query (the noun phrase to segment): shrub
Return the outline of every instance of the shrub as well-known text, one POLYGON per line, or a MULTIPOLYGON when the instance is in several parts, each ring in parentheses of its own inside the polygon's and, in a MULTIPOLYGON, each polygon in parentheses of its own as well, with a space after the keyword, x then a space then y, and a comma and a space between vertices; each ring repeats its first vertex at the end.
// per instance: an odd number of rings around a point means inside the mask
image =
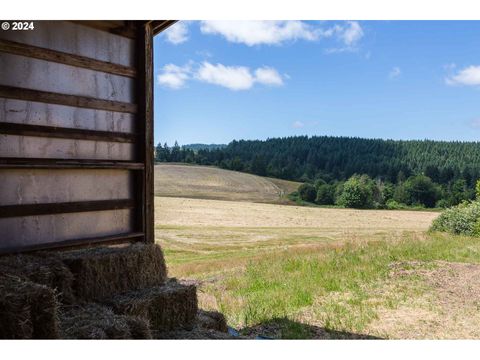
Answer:
POLYGON ((477 200, 480 200, 480 178, 478 181, 477 179, 476 186, 476 196, 477 200))
POLYGON ((381 203, 382 201, 385 205, 389 200, 393 200, 394 193, 395 191, 395 187, 392 183, 388 182, 384 182, 386 183, 379 183, 377 186, 379 190, 381 198, 381 203))
POLYGON ((480 219, 477 219, 477 220, 474 227, 473 235, 476 236, 480 237, 480 219))
POLYGON ((344 183, 343 187, 343 191, 339 199, 339 205, 349 208, 373 208, 373 198, 375 187, 376 189, 374 182, 366 175, 358 176, 360 175, 354 175, 344 183))
POLYGON ((444 209, 448 208, 449 204, 449 201, 445 199, 439 199, 441 200, 437 201, 436 206, 437 208, 441 208, 444 209))
POLYGON ((421 204, 432 209, 435 205, 436 201, 439 196, 439 190, 435 183, 428 177, 424 175, 417 175, 409 178, 401 185, 397 189, 394 197, 396 201, 410 205, 416 205, 421 204))
POLYGON ((335 200, 335 186, 333 185, 323 184, 318 187, 316 198, 315 202, 318 204, 325 205, 333 205, 335 200))
POLYGON ((391 199, 386 202, 386 208, 390 210, 393 210, 404 209, 408 208, 405 204, 401 203, 399 203, 396 201, 392 199, 391 199))
POLYGON ((448 233, 467 235, 480 235, 480 201, 475 201, 471 202, 464 202, 456 206, 446 209, 433 223, 431 229, 437 231, 450 232, 448 233))
POLYGON ((328 183, 324 180, 320 178, 316 180, 315 181, 314 185, 317 190, 322 186, 327 184, 328 183))
POLYGON ((314 202, 316 198, 317 194, 315 187, 312 184, 306 183, 303 184, 298 187, 298 191, 300 198, 304 201, 310 202, 314 202))

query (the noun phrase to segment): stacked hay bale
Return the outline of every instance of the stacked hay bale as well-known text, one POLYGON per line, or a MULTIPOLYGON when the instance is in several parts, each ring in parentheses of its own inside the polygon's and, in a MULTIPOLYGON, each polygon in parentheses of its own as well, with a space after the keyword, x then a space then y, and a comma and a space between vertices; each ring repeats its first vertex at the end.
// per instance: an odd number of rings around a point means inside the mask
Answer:
POLYGON ((44 285, 55 290, 57 295, 62 303, 70 303, 74 302, 74 296, 72 291, 73 275, 62 261, 56 254, 47 252, 39 252, 34 255, 13 255, 0 257, 0 274, 7 274, 39 284, 44 285))
POLYGON ((104 247, 64 252, 59 254, 63 262, 67 265, 74 277, 72 286, 75 296, 79 299, 90 301, 101 301, 125 292, 163 285, 167 278, 167 272, 163 254, 159 246, 152 244, 135 244, 130 246, 118 247, 104 247))
POLYGON ((0 278, 0 338, 5 339, 28 339, 32 338, 43 339, 54 339, 59 337, 58 328, 58 320, 57 316, 58 304, 55 291, 47 286, 34 283, 16 276, 8 275, 3 274, 0 278))
POLYGON ((224 316, 198 312, 196 286, 179 282, 173 279, 167 280, 167 271, 162 251, 159 246, 151 244, 136 244, 122 247, 105 247, 63 252, 46 252, 33 255, 19 255, 0 258, 0 334, 0 338, 137 339, 152 339, 152 333, 162 335, 155 338, 169 338, 174 337, 195 338, 208 333, 210 338, 217 332, 227 332, 224 316))
POLYGON ((68 306, 61 309, 61 337, 65 339, 151 339, 151 334, 148 322, 145 319, 115 314, 110 308, 94 303, 89 304, 68 306))
POLYGON ((112 298, 108 302, 117 313, 135 316, 149 320, 152 329, 159 331, 169 331, 180 328, 185 329, 191 329, 196 319, 198 308, 196 290, 195 286, 191 285, 184 285, 173 280, 164 285, 126 293, 112 298))

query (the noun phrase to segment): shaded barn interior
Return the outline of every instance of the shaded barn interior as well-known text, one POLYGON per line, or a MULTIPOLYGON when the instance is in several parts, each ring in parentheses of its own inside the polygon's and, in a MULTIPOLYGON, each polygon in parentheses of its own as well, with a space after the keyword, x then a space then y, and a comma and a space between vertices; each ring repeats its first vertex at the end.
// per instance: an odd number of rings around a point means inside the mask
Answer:
POLYGON ((0 253, 4 253, 84 244, 131 241, 153 242, 153 128, 153 102, 152 71, 153 35, 168 27, 175 21, 34 21, 34 30, 0 31, 0 234, 0 253))

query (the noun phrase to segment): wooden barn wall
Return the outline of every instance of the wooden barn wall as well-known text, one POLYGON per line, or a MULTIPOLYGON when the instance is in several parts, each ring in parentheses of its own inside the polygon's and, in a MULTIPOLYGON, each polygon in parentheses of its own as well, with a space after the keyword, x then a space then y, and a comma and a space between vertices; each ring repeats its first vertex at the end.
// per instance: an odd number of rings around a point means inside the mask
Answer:
POLYGON ((151 164, 153 147, 152 114, 152 30, 147 22, 83 22, 35 21, 35 29, 31 31, 0 31, 0 253, 100 242, 130 240, 153 241, 153 184, 151 164))

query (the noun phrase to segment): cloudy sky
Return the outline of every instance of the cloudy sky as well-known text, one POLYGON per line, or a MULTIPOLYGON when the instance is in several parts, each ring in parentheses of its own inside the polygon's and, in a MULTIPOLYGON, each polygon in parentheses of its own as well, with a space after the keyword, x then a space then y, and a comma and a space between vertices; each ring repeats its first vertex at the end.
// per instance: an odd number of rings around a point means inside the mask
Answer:
POLYGON ((155 142, 204 143, 227 143, 234 139, 259 139, 295 135, 326 135, 402 139, 480 140, 480 22, 392 21, 388 22, 356 21, 245 21, 201 21, 197 22, 180 22, 155 38, 155 142))

